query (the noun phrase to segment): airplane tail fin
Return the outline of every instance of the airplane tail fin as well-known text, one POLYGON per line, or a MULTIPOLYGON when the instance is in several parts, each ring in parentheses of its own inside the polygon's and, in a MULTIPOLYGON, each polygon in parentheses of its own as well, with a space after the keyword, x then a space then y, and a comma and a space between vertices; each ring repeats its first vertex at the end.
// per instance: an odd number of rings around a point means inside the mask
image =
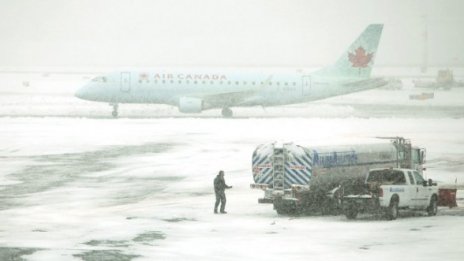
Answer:
POLYGON ((383 28, 383 24, 370 24, 340 57, 335 64, 322 69, 315 73, 319 75, 326 75, 331 76, 336 75, 341 77, 364 78, 369 78, 379 43, 383 28))

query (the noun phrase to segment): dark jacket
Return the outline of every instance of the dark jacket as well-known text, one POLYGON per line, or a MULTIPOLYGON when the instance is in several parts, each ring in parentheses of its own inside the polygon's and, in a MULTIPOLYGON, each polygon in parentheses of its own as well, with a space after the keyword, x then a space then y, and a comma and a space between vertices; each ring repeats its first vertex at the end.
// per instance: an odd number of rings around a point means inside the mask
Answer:
POLYGON ((214 180, 214 187, 215 193, 224 193, 225 189, 228 188, 232 188, 226 184, 224 178, 218 175, 217 176, 214 180))

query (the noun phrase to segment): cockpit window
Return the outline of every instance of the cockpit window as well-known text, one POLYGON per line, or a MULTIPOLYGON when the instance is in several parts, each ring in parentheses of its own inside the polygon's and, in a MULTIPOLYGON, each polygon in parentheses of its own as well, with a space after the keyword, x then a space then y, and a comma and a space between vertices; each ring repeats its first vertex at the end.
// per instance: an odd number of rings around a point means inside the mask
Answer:
POLYGON ((94 82, 106 82, 107 80, 107 78, 103 76, 98 76, 100 77, 96 77, 91 80, 94 82))

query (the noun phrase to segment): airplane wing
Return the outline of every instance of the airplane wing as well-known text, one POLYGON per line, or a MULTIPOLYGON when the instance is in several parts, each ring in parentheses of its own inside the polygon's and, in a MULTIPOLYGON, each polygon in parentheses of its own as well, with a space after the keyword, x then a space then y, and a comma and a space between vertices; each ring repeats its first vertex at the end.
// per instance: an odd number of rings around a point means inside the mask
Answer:
POLYGON ((243 91, 236 91, 220 93, 202 95, 200 98, 204 101, 204 105, 205 109, 214 108, 228 107, 241 105, 242 103, 251 101, 249 99, 254 99, 253 97, 267 85, 269 81, 271 81, 273 75, 270 75, 263 83, 262 85, 243 91))
POLYGON ((252 90, 248 91, 228 92, 226 93, 214 94, 202 96, 201 98, 204 102, 204 109, 217 108, 236 106, 239 105, 253 96, 257 93, 257 90, 252 90))
POLYGON ((383 78, 371 78, 363 80, 347 83, 343 85, 347 88, 345 90, 348 92, 352 92, 359 91, 376 88, 386 85, 388 82, 383 78))

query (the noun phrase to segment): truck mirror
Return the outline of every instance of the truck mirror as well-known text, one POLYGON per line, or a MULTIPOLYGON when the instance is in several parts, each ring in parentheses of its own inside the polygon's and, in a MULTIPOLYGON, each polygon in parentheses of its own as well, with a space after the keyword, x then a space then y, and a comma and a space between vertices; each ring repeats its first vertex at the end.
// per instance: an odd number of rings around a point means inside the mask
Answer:
POLYGON ((427 181, 424 180, 422 185, 425 187, 426 185, 427 187, 427 181))
POLYGON ((432 186, 433 184, 432 179, 428 179, 428 186, 432 186))

